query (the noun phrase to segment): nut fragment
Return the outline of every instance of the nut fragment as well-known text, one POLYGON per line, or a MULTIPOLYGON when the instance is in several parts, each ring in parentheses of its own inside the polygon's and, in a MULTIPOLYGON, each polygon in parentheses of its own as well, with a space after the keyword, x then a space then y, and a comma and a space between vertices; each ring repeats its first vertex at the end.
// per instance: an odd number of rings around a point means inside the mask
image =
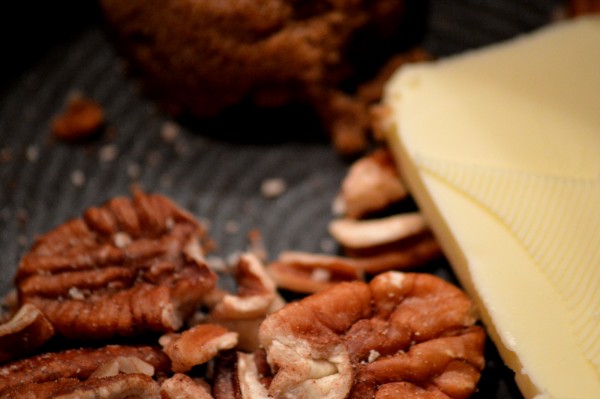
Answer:
POLYGON ((73 142, 87 138, 97 132, 104 122, 104 112, 100 105, 94 101, 85 97, 80 93, 75 93, 68 99, 66 108, 61 114, 56 116, 52 122, 52 133, 57 139, 73 142))
POLYGON ((234 398, 251 399, 264 399, 268 397, 268 388, 270 384, 272 375, 268 364, 267 364, 264 351, 260 349, 251 353, 234 352, 232 351, 221 354, 216 360, 215 373, 215 377, 213 387, 213 394, 216 399, 230 399, 234 398))
POLYGON ((172 362, 172 370, 175 372, 185 372, 197 365, 203 364, 215 357, 219 351, 233 348, 238 342, 238 334, 234 332, 230 332, 226 328, 212 324, 199 324, 187 330, 180 334, 173 333, 167 334, 162 336, 159 341, 172 362))
POLYGON ((10 321, 0 325, 0 363, 4 362, 30 352, 39 347, 54 335, 54 329, 48 320, 38 308, 30 304, 24 304, 10 321))
POLYGON ((21 260, 16 278, 20 302, 35 304, 48 318, 59 333, 70 338, 102 339, 118 335, 129 336, 148 331, 168 332, 178 329, 201 301, 205 293, 213 288, 216 278, 204 262, 199 238, 203 236, 202 227, 193 217, 162 196, 146 194, 136 191, 133 198, 116 197, 101 207, 88 209, 82 218, 71 220, 38 239, 31 250, 21 260))
POLYGON ((206 383, 192 379, 191 377, 181 373, 177 373, 170 378, 164 381, 161 385, 161 399, 212 399, 213 397, 210 393, 210 388, 206 383))
POLYGON ((398 173, 392 156, 387 149, 381 148, 361 158, 353 163, 342 183, 340 195, 342 199, 344 213, 350 218, 360 218, 368 214, 382 210, 395 203, 407 197, 407 191, 398 173))
POLYGON ((61 352, 47 353, 0 366, 0 393, 21 385, 26 386, 38 383, 50 382, 67 378, 73 378, 79 380, 84 380, 90 377, 95 370, 107 363, 120 356, 127 357, 135 357, 151 365, 157 371, 165 372, 169 370, 169 359, 159 348, 144 346, 135 347, 115 345, 111 345, 97 349, 72 349, 61 352))
POLYGON ((275 398, 310 397, 339 398, 357 398, 374 397, 385 384, 401 382, 442 392, 450 397, 462 398, 473 392, 484 364, 483 356, 484 332, 476 323, 472 303, 461 290, 432 275, 410 273, 388 272, 377 276, 368 284, 360 282, 343 283, 289 305, 267 317, 261 326, 259 338, 267 353, 267 360, 275 373, 268 393, 275 398))
POLYGON ((69 378, 43 383, 20 386, 0 394, 0 399, 10 399, 15 398, 48 399, 52 398, 69 399, 131 399, 135 398, 144 399, 160 399, 159 387, 158 383, 148 376, 141 374, 122 374, 114 376, 101 378, 92 378, 85 381, 69 378))
POLYGON ((314 293, 322 290, 340 282, 362 280, 363 274, 361 269, 358 264, 351 259, 334 256, 307 253, 291 251, 287 251, 280 254, 279 258, 268 265, 268 271, 277 284, 278 287, 297 292, 308 293, 314 293))
POLYGON ((222 299, 215 307, 211 313, 213 317, 220 318, 235 318, 242 319, 254 318, 265 315, 276 296, 276 288, 274 283, 264 269, 262 263, 257 256, 251 253, 246 253, 241 255, 234 271, 234 276, 238 285, 238 295, 227 294, 222 299))
POLYGON ((245 253, 240 256, 233 272, 238 288, 237 294, 225 294, 215 305, 210 314, 210 320, 238 333, 238 349, 251 352, 258 348, 258 327, 266 315, 282 307, 285 301, 277 294, 275 283, 268 274, 259 258, 254 253, 245 253))
POLYGON ((150 376, 154 376, 154 367, 150 364, 134 356, 119 356, 101 366, 92 373, 91 378, 96 378, 112 376, 122 373, 127 374, 142 374, 150 376))
POLYGON ((422 215, 418 212, 413 212, 409 213, 404 213, 377 219, 362 220, 344 219, 340 219, 330 222, 329 227, 330 234, 344 247, 355 251, 367 249, 375 249, 392 244, 428 231, 427 225, 422 215))

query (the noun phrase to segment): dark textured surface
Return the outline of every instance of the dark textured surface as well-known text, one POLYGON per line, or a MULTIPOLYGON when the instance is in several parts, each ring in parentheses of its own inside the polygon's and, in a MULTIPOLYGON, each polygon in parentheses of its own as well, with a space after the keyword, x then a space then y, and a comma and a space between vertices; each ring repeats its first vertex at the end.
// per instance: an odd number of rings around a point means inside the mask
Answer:
MULTIPOLYGON (((225 255, 245 249, 248 244, 247 233, 255 227, 261 232, 270 258, 287 249, 336 252, 326 230, 331 214, 331 204, 348 164, 337 156, 320 134, 309 116, 292 119, 293 115, 236 115, 237 120, 185 125, 171 144, 161 138, 161 130, 168 117, 160 113, 151 101, 140 94, 135 83, 124 72, 123 65, 104 32, 95 5, 84 2, 58 1, 50 9, 39 1, 34 3, 44 15, 31 18, 28 7, 22 6, 3 12, 2 45, 9 57, 4 61, 7 70, 0 82, 0 292, 7 293, 12 285, 12 277, 20 257, 38 235, 81 213, 85 208, 102 202, 113 196, 127 194, 132 183, 139 183, 143 189, 166 194, 199 217, 210 221, 210 231, 219 246, 218 255, 225 255), (50 119, 62 108, 65 100, 76 89, 99 102, 106 111, 108 129, 102 137, 86 144, 72 145, 51 141, 49 133, 50 119), (260 193, 261 182, 270 176, 283 178, 288 187, 280 197, 268 200, 260 193), (278 131, 280 137, 275 141, 253 139, 257 130, 278 131), (117 152, 112 161, 101 156, 107 148, 117 152), (78 19, 71 19, 64 11, 76 6, 78 19), (23 48, 17 38, 31 31, 33 39, 24 38, 23 48), (299 131, 311 133, 300 139, 299 131)), ((445 56, 505 39, 547 23, 553 17, 558 1, 437 0, 431 2, 428 34, 424 46, 437 56, 445 56)), ((488 366, 481 379, 479 398, 520 398, 511 376, 490 345, 488 366)), ((443 265, 432 271, 452 278, 443 265)))

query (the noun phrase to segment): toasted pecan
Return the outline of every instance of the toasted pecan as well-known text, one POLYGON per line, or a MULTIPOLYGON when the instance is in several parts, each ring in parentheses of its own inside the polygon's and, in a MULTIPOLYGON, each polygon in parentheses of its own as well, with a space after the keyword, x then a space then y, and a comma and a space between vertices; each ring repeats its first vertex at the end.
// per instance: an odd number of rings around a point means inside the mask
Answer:
POLYGON ((102 206, 88 209, 82 218, 72 220, 60 226, 38 239, 30 251, 21 259, 16 278, 20 302, 35 304, 48 318, 59 333, 67 337, 82 339, 101 339, 118 335, 129 336, 148 331, 168 332, 178 329, 201 301, 205 293, 214 288, 216 277, 203 262, 201 242, 204 232, 200 224, 188 213, 163 196, 151 195, 136 191, 133 198, 117 197, 102 206))
POLYGON ((75 142, 87 138, 96 133, 104 123, 104 112, 101 106, 97 102, 85 97, 80 93, 74 93, 69 97, 64 111, 54 117, 51 128, 53 136, 58 139, 70 142, 75 142))
POLYGON ((294 303, 267 317, 261 326, 259 336, 274 374, 268 393, 276 398, 300 397, 355 398, 374 397, 386 384, 401 382, 442 392, 450 397, 462 398, 473 392, 484 364, 483 353, 484 331, 477 325, 472 302, 462 291, 437 277, 424 274, 388 272, 377 276, 368 284, 360 282, 343 283, 294 303))
POLYGON ((238 341, 238 334, 234 332, 230 332, 226 328, 212 324, 199 324, 179 334, 175 333, 170 333, 162 336, 159 341, 172 363, 172 370, 175 372, 185 372, 197 365, 205 363, 215 357, 219 351, 234 348, 238 341))

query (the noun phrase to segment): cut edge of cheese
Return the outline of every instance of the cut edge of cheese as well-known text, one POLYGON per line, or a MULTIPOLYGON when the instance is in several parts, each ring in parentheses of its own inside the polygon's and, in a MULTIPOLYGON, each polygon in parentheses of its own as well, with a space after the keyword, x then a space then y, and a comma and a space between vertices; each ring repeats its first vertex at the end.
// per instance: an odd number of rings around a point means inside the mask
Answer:
MULTIPOLYGON (((424 126, 435 129, 457 128, 443 121, 444 111, 439 125, 417 120, 429 117, 442 107, 453 107, 452 112, 465 113, 469 98, 462 104, 460 87, 471 78, 455 71, 479 59, 493 56, 495 63, 508 56, 507 64, 498 66, 507 70, 501 85, 494 86, 493 75, 481 75, 498 95, 496 101, 508 101, 506 86, 519 81, 520 77, 511 76, 510 58, 514 47, 520 47, 516 54, 521 56, 536 46, 563 46, 574 39, 564 40, 556 35, 600 35, 600 16, 551 26, 529 36, 433 64, 417 65, 402 69, 387 83, 383 103, 393 111, 388 124, 387 139, 397 159, 401 172, 442 246, 460 282, 474 299, 490 335, 506 364, 514 371, 517 383, 525 398, 595 398, 600 390, 600 365, 595 366, 583 352, 580 337, 573 331, 572 308, 553 280, 535 257, 520 232, 527 231, 528 226, 518 228, 510 224, 510 212, 505 213, 476 189, 470 190, 466 181, 476 174, 495 176, 527 176, 539 186, 542 194, 557 181, 563 180, 588 195, 589 189, 597 197, 600 184, 600 171, 591 150, 566 145, 566 151, 576 151, 582 162, 565 171, 555 165, 546 166, 545 153, 561 147, 561 143, 541 143, 542 154, 525 163, 519 161, 528 148, 516 148, 517 156, 509 156, 505 164, 502 139, 484 149, 483 154, 467 154, 466 166, 455 176, 444 171, 463 161, 461 151, 447 153, 447 147, 454 145, 444 136, 441 140, 446 144, 429 152, 437 137, 411 137, 418 132, 426 136, 432 133, 420 131, 424 126), (406 115, 406 97, 413 95, 430 75, 435 75, 434 80, 455 78, 444 89, 456 89, 450 97, 447 92, 439 104, 426 104, 430 108, 422 116, 406 115), (455 98, 459 103, 452 106, 442 102, 455 98), (412 77, 417 71, 419 80, 416 86, 412 77), (451 71, 444 77, 445 68, 451 71), (415 118, 419 123, 409 123, 415 118)), ((585 107, 575 120, 570 119, 570 112, 555 116, 559 102, 533 101, 526 88, 514 95, 514 103, 539 112, 551 112, 547 119, 563 128, 567 125, 580 132, 592 149, 597 145, 600 153, 600 126, 592 104, 585 107)), ((561 77, 555 75, 574 62, 586 63, 583 74, 572 79, 584 79, 593 71, 600 71, 600 40, 594 39, 591 55, 576 53, 579 59, 558 61, 549 73, 557 80, 561 77)), ((585 91, 582 101, 596 100, 600 105, 600 78, 592 76, 591 88, 585 88, 585 82, 573 83, 585 91)), ((475 135, 479 132, 467 130, 464 137, 475 140, 475 145, 488 145, 475 135)), ((598 283, 598 266, 589 276, 592 291, 598 283)), ((509 179, 507 191, 519 194, 514 183, 509 179)), ((599 333, 597 323, 590 330, 598 343, 599 333)), ((492 111, 482 106, 482 115, 494 118, 492 111)), ((596 322, 600 308, 592 309, 592 323, 596 322)), ((533 85, 529 90, 540 90, 543 97, 547 88, 533 85)), ((471 87, 473 98, 487 93, 478 93, 479 87, 471 87)), ((590 223, 591 232, 600 235, 599 226, 590 223)), ((485 118, 471 122, 480 129, 485 118)), ((509 126, 511 121, 500 121, 501 128, 509 126)), ((559 137, 563 132, 556 130, 549 137, 559 137)), ((592 292, 587 298, 597 299, 597 293, 592 292)), ((537 122, 525 121, 535 129, 537 122)), ((461 140, 461 132, 453 140, 461 140)), ((538 51, 537 57, 545 56, 538 51)))

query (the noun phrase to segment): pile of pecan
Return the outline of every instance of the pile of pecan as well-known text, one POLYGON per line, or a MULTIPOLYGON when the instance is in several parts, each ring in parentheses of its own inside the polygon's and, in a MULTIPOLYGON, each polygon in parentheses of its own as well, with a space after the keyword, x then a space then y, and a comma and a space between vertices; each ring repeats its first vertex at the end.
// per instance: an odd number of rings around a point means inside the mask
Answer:
POLYGON ((17 295, 4 323, 0 325, 0 397, 63 398, 354 398, 465 398, 474 392, 484 363, 483 350, 485 335, 477 320, 472 302, 460 289, 431 274, 395 271, 424 264, 440 254, 422 218, 416 212, 375 219, 362 218, 407 196, 385 153, 378 152, 356 163, 347 179, 355 179, 367 170, 379 176, 377 192, 381 193, 376 210, 351 183, 345 184, 342 193, 346 217, 332 222, 331 232, 347 251, 347 256, 287 252, 266 266, 257 253, 245 252, 225 271, 212 271, 205 258, 210 242, 201 223, 166 197, 134 191, 132 198, 118 196, 41 236, 20 262, 15 278, 17 295), (218 287, 222 272, 236 281, 235 293, 218 287), (287 304, 281 293, 290 290, 313 294, 287 304))

